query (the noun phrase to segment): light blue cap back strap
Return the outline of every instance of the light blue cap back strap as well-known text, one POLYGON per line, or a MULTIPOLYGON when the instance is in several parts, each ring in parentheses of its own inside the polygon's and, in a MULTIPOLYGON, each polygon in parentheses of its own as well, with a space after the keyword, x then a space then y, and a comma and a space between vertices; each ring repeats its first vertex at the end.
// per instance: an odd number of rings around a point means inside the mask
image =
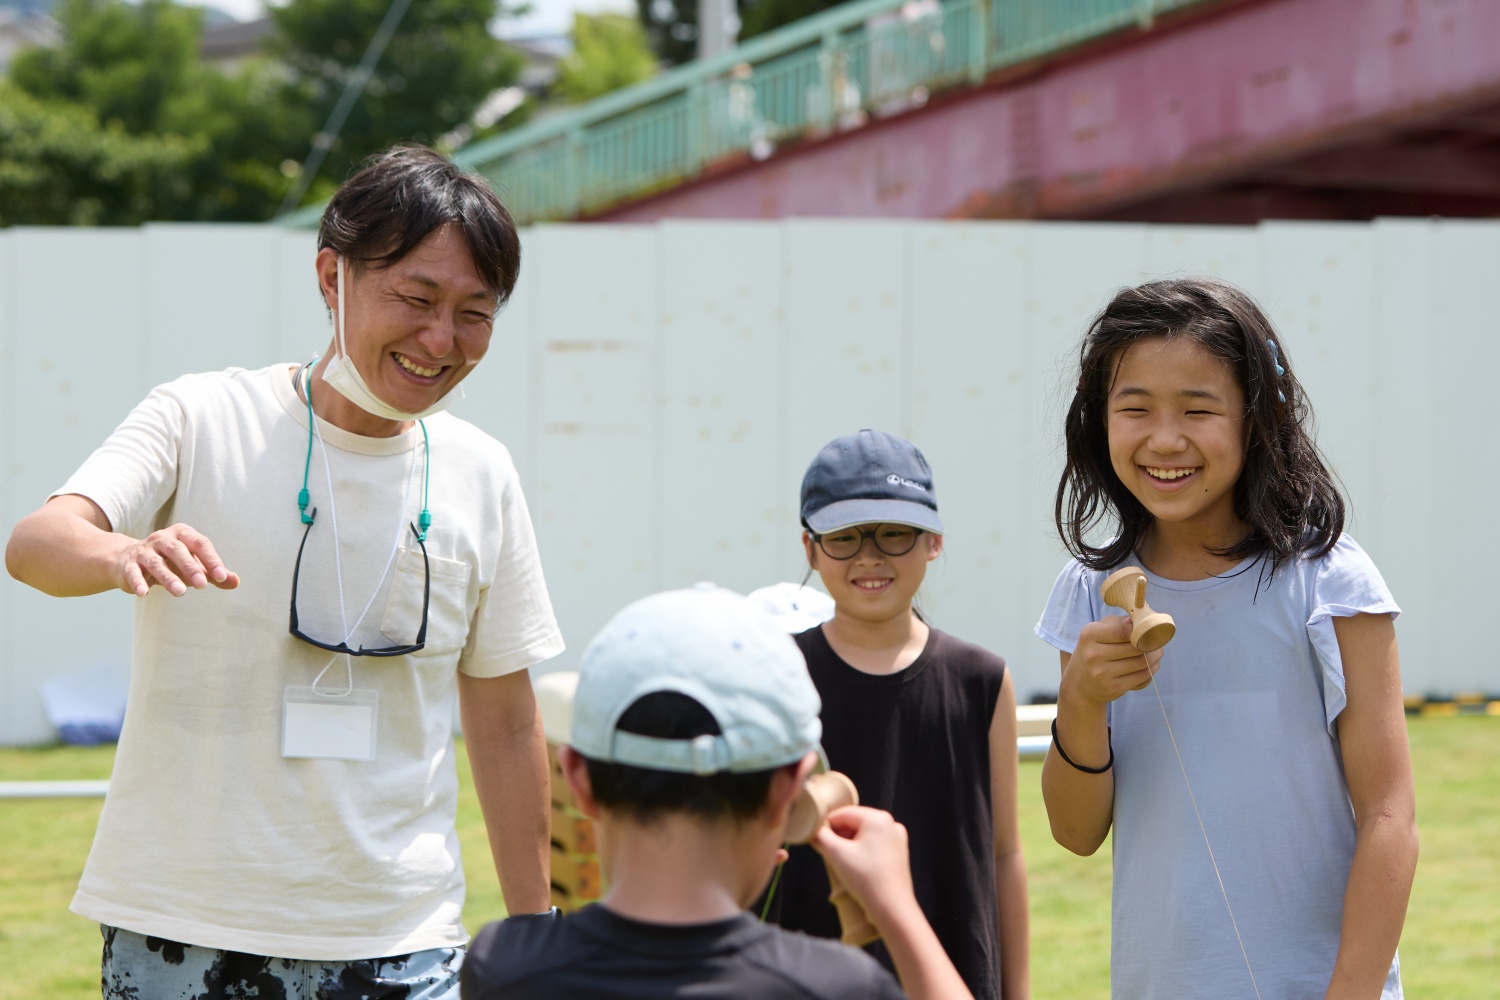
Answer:
POLYGON ((642 768, 706 776, 730 770, 732 761, 729 745, 722 735, 702 735, 689 739, 668 739, 616 731, 613 736, 610 760, 614 762, 642 768))

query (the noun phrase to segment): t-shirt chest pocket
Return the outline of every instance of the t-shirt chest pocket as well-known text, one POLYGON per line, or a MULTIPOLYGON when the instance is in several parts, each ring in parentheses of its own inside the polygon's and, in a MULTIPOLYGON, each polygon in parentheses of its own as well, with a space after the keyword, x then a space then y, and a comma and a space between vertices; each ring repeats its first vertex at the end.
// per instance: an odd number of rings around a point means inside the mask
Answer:
MULTIPOLYGON (((430 656, 449 654, 461 649, 467 640, 471 607, 469 592, 471 566, 465 562, 428 555, 427 560, 430 571, 430 593, 428 603, 428 622, 424 649, 413 655, 430 656)), ((381 624, 382 634, 394 644, 414 643, 421 624, 424 580, 426 576, 421 549, 403 548, 398 555, 381 624)))

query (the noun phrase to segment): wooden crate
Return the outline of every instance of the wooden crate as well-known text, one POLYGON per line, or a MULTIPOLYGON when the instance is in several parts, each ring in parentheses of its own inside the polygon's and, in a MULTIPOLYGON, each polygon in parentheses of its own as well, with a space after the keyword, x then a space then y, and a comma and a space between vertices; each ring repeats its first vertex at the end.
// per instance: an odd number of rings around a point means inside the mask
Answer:
POLYGON ((555 812, 558 807, 572 808, 574 804, 571 793, 564 776, 557 755, 557 745, 549 739, 546 744, 549 768, 550 788, 551 801, 555 812))
POLYGON ((552 812, 551 825, 551 838, 554 844, 571 854, 586 855, 597 855, 597 845, 594 822, 568 808, 554 808, 552 812))
POLYGON ((584 902, 598 899, 602 893, 602 881, 598 856, 573 854, 554 843, 551 852, 551 880, 553 888, 564 893, 574 900, 584 902))
POLYGON ((602 896, 602 876, 597 853, 597 840, 593 822, 578 811, 574 805, 558 762, 557 744, 549 739, 547 746, 551 784, 551 878, 552 904, 569 913, 602 896))

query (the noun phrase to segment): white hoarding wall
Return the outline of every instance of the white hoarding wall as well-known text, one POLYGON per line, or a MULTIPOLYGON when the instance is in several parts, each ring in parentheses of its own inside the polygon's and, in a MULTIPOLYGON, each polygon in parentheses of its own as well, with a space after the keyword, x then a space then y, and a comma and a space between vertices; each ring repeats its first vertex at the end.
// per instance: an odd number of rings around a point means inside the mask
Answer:
MULTIPOLYGON (((521 469, 569 652, 540 669, 566 669, 613 610, 648 591, 709 580, 741 590, 804 576, 796 503, 804 466, 827 439, 870 425, 914 439, 932 462, 948 537, 921 599, 935 625, 996 650, 1013 666, 1021 699, 1056 689, 1057 657, 1030 631, 1064 557, 1051 523, 1061 417, 1071 390, 1078 342, 1090 319, 1118 287, 1159 276, 1210 272, 1241 284, 1259 298, 1280 330, 1318 413, 1319 438, 1354 502, 1350 529, 1376 559, 1406 612, 1398 625, 1409 693, 1500 691, 1500 672, 1482 627, 1483 573, 1500 562, 1500 545, 1485 527, 1500 480, 1488 419, 1500 360, 1500 313, 1491 304, 1500 224, 1485 222, 1270 223, 1248 228, 1077 224, 823 221, 663 224, 639 227, 543 226, 526 233, 522 281, 456 411, 509 444, 521 469)), ((54 490, 153 385, 185 372, 304 359, 327 343, 330 328, 312 276, 313 236, 266 227, 157 225, 138 230, 11 229, 0 233, 0 526, 6 531, 54 490)), ((0 579, 0 744, 49 739, 36 688, 42 680, 101 666, 127 669, 132 599, 119 594, 58 601, 0 579)))

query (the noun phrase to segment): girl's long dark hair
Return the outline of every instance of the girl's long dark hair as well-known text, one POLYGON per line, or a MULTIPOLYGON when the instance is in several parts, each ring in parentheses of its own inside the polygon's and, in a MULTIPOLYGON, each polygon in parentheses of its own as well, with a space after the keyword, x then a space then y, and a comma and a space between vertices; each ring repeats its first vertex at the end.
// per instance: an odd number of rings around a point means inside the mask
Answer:
POLYGON ((1107 431, 1107 402, 1121 354, 1132 343, 1149 337, 1186 337, 1229 366, 1245 395, 1246 442, 1243 467, 1234 487, 1234 513, 1252 529, 1244 539, 1213 554, 1236 559, 1265 554, 1272 572, 1296 555, 1322 556, 1332 548, 1344 528, 1345 502, 1310 433, 1311 410, 1284 346, 1253 298, 1231 284, 1206 277, 1152 282, 1119 292, 1092 324, 1081 346, 1079 381, 1065 420, 1066 465, 1055 496, 1055 524, 1066 547, 1082 563, 1094 571, 1115 568, 1132 556, 1154 518, 1116 476, 1110 460, 1107 431), (1089 545, 1088 538, 1101 523, 1116 530, 1113 539, 1100 546, 1089 545))

